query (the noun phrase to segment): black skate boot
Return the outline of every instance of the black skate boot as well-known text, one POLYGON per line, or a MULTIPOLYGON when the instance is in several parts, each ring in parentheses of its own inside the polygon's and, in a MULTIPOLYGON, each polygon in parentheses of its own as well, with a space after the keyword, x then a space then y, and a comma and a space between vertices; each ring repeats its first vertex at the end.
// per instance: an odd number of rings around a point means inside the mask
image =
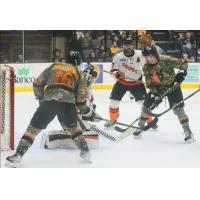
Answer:
POLYGON ((133 133, 134 139, 138 139, 142 137, 142 133, 141 135, 142 131, 143 130, 136 129, 133 133))
POLYGON ((184 132, 185 136, 184 141, 187 143, 194 143, 196 141, 190 129, 189 129, 184 132))
POLYGON ((21 161, 22 157, 19 153, 15 153, 13 156, 8 156, 6 159, 6 161, 5 165, 9 167, 15 168, 18 167, 21 161))

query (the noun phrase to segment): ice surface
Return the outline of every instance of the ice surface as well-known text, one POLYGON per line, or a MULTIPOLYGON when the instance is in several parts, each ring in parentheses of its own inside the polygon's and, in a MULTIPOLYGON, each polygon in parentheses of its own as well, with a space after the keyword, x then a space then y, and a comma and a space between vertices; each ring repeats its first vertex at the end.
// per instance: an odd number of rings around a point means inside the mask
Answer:
MULTIPOLYGON (((34 144, 24 157, 22 162, 21 167, 34 168, 41 168, 45 167, 54 168, 76 167, 80 168, 95 167, 155 167, 200 167, 200 93, 199 93, 187 101, 185 109, 187 114, 189 115, 191 128, 197 140, 197 142, 193 144, 185 144, 183 141, 184 137, 182 129, 175 115, 171 111, 160 118, 158 125, 159 127, 157 131, 151 130, 143 133, 143 137, 137 140, 133 139, 132 135, 126 138, 119 143, 113 143, 100 136, 100 148, 96 150, 91 151, 93 164, 84 163, 79 157, 79 150, 47 150, 39 148, 42 134, 37 137, 34 144)), ((22 136, 28 125, 38 105, 38 101, 35 100, 33 93, 16 93, 15 104, 15 144, 17 145, 21 136, 22 136)), ((140 106, 132 100, 130 100, 127 93, 120 105, 120 116, 119 121, 126 123, 130 123, 137 118, 140 112, 140 106)), ((97 112, 103 117, 108 118, 109 97, 111 90, 95 90, 94 93, 95 102, 97 105, 97 112)), ((61 129, 61 127, 55 118, 48 127, 46 131, 50 130, 61 129)), ((12 152, 3 152, 1 160, 1 167, 4 167, 5 159, 6 156, 12 154, 12 152)), ((163 102, 157 113, 168 108, 168 103, 163 102)), ((195 90, 186 89, 184 92, 184 97, 195 90)), ((103 128, 103 122, 97 123, 96 124, 99 128, 103 128)), ((112 130, 112 134, 120 134, 117 132, 112 130)))

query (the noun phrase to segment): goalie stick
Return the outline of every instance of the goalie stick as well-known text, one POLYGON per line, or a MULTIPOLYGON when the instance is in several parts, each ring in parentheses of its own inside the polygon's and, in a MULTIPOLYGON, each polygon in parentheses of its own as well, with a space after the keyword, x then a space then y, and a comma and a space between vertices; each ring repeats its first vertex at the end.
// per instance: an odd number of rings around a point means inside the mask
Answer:
POLYGON ((78 115, 77 118, 77 119, 80 125, 83 130, 91 130, 101 135, 110 140, 114 142, 116 141, 116 138, 113 136, 109 134, 104 131, 99 129, 94 125, 90 125, 90 127, 88 128, 86 127, 79 117, 78 115))
POLYGON ((200 88, 194 92, 186 97, 181 101, 175 104, 171 107, 161 113, 152 113, 150 110, 146 109, 143 111, 148 115, 150 115, 156 117, 160 117, 166 113, 180 105, 188 99, 192 97, 193 95, 197 94, 200 90, 200 88))

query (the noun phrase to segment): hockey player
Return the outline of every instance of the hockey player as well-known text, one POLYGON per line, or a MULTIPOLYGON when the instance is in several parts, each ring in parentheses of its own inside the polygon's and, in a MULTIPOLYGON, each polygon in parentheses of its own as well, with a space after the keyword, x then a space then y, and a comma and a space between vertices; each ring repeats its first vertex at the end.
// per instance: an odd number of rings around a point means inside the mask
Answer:
MULTIPOLYGON (((147 86, 150 90, 145 99, 140 117, 139 124, 140 127, 144 127, 146 121, 146 117, 145 110, 150 108, 153 109, 151 105, 158 106, 162 101, 161 95, 165 93, 165 91, 171 87, 176 83, 181 84, 187 74, 188 64, 186 60, 173 58, 168 56, 164 55, 159 56, 155 47, 153 46, 145 46, 143 50, 143 54, 147 62, 143 68, 143 70, 147 86), (174 68, 180 69, 176 75, 174 68)), ((178 118, 183 129, 185 136, 184 141, 190 143, 195 141, 189 125, 189 119, 187 115, 184 110, 184 103, 179 106, 174 108, 173 111, 178 118)), ((169 102, 170 107, 179 102, 183 100, 183 95, 180 86, 166 96, 169 102)), ((140 134, 142 131, 135 131, 134 134, 135 136, 140 134)))
MULTIPOLYGON (((74 144, 71 142, 71 138, 68 132, 61 130, 53 130, 55 131, 50 131, 46 134, 43 135, 42 143, 41 143, 44 148, 51 148, 49 149, 58 148, 75 148, 74 144)), ((80 126, 83 132, 83 134, 87 141, 89 147, 92 148, 97 148, 98 146, 98 132, 94 132, 96 131, 90 129, 91 125, 90 124, 87 120, 84 120, 84 116, 81 115, 77 109, 78 121, 80 126)), ((86 67, 83 67, 83 74, 87 80, 87 84, 89 88, 89 95, 87 100, 87 104, 90 108, 91 109, 96 110, 96 105, 92 103, 94 100, 92 92, 92 85, 95 81, 97 77, 97 72, 94 66, 92 66, 89 62, 86 67)), ((94 119, 95 123, 101 120, 94 119)))
POLYGON ((85 78, 79 71, 82 61, 81 57, 79 53, 74 51, 70 51, 68 56, 67 63, 57 63, 53 64, 41 73, 41 74, 35 81, 33 85, 34 92, 36 99, 40 100, 40 105, 34 114, 29 125, 25 133, 22 137, 19 143, 15 154, 6 158, 6 165, 12 167, 17 167, 21 160, 23 156, 32 145, 36 136, 41 132, 41 130, 46 128, 47 126, 54 118, 57 115, 59 121, 63 129, 71 133, 72 139, 80 150, 81 150, 80 157, 85 160, 90 161, 90 152, 87 143, 84 138, 81 129, 77 123, 76 106, 77 105, 81 113, 85 116, 87 120, 93 120, 93 111, 86 104, 88 94, 88 90, 87 81, 85 78))
MULTIPOLYGON (((146 95, 146 90, 144 84, 142 80, 142 73, 141 69, 144 64, 145 64, 145 60, 140 50, 135 50, 131 36, 127 36, 124 40, 123 45, 123 51, 122 51, 115 55, 113 59, 111 72, 115 77, 117 80, 112 90, 110 98, 110 104, 109 109, 110 121, 105 122, 105 128, 109 128, 115 125, 119 116, 119 106, 120 102, 127 91, 131 92, 131 93, 135 99, 135 101, 140 103, 141 107, 146 95)), ((151 121, 151 117, 148 117, 148 121, 151 121)))

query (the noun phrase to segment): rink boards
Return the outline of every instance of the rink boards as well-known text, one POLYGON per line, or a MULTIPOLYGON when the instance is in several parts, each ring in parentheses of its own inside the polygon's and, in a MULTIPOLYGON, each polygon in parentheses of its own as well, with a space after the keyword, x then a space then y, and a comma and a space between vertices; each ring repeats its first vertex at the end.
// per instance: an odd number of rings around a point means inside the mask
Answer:
MULTIPOLYGON (((33 90, 32 85, 36 77, 46 68, 52 64, 53 63, 18 63, 16 64, 8 64, 13 67, 14 67, 15 71, 15 92, 32 92, 33 90)), ((97 70, 98 76, 96 83, 93 85, 93 89, 112 89, 113 85, 115 82, 114 78, 110 75, 106 73, 103 73, 103 69, 108 70, 110 69, 111 65, 111 63, 93 63, 93 64, 97 70)), ((189 63, 188 72, 187 76, 185 80, 182 85, 182 88, 199 88, 200 80, 200 63, 189 63)), ((85 63, 82 64, 85 65, 85 63)))

